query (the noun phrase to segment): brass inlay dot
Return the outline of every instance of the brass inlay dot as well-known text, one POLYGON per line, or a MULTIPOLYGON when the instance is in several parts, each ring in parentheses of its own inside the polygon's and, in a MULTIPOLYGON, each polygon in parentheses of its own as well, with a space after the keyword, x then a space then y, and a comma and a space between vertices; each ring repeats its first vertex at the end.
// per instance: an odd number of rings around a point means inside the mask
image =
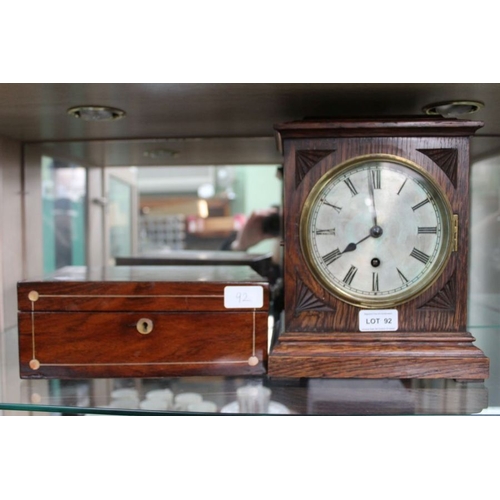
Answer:
POLYGON ((33 370, 38 370, 40 367, 40 362, 36 359, 32 359, 29 363, 29 367, 33 370))
POLYGON ((28 295, 29 300, 33 302, 37 301, 39 298, 39 293, 36 291, 31 291, 28 295))
POLYGON ((255 356, 251 356, 248 360, 248 365, 251 366, 256 366, 259 362, 258 358, 255 356))

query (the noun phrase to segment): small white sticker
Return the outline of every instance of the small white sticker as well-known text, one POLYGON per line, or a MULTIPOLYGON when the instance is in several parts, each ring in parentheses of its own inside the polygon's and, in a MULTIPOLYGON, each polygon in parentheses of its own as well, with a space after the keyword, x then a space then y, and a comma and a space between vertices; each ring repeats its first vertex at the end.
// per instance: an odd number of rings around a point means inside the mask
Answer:
POLYGON ((359 313, 359 327, 360 331, 398 331, 398 310, 361 310, 359 313))
POLYGON ((224 289, 224 308, 262 308, 264 296, 262 286, 226 286, 224 289))

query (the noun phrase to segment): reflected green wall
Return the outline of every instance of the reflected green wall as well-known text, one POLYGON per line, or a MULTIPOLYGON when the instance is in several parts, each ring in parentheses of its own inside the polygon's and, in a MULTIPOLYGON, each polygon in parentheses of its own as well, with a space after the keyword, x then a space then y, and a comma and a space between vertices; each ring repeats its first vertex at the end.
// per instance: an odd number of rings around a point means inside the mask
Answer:
MULTIPOLYGON (((236 198, 233 204, 233 213, 242 213, 249 217, 252 211, 266 209, 274 205, 282 205, 282 181, 276 177, 276 173, 278 165, 270 166, 258 166, 240 166, 236 167, 236 180, 234 187, 236 198)), ((265 253, 273 251, 273 240, 268 240, 260 243, 249 249, 249 253, 265 253)))
POLYGON ((51 273, 63 265, 85 265, 86 261, 86 204, 85 169, 74 165, 55 160, 46 156, 42 156, 42 212, 43 246, 43 258, 44 274, 51 273), (65 231, 69 228, 61 226, 61 214, 66 216, 66 220, 70 221, 69 231, 70 245, 66 250, 66 258, 57 263, 62 244, 60 236, 66 237, 65 231), (74 182, 67 183, 63 186, 58 186, 56 171, 76 172, 80 173, 74 177, 74 182), (58 201, 58 191, 67 193, 58 201), (55 205, 64 200, 63 208, 55 205))

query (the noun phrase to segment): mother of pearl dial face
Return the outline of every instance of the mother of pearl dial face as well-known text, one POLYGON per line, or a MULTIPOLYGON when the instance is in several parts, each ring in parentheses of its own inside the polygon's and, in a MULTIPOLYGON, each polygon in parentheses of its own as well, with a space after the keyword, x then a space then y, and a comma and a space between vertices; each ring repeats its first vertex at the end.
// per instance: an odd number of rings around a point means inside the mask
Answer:
POLYGON ((432 180, 407 161, 381 158, 353 162, 329 172, 318 182, 306 201, 301 220, 301 244, 307 263, 315 277, 330 291, 345 301, 359 306, 378 307, 395 305, 411 299, 431 285, 446 264, 451 250, 451 210, 448 203, 432 180))

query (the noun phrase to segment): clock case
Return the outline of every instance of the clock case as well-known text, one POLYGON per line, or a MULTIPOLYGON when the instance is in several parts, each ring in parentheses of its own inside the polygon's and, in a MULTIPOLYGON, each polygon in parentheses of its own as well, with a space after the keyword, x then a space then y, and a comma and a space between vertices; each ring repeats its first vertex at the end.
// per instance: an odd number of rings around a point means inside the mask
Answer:
POLYGON ((268 375, 278 377, 375 378, 451 378, 461 380, 483 380, 489 376, 489 359, 473 343, 475 339, 466 329, 467 315, 469 201, 469 138, 482 126, 482 122, 451 119, 432 119, 419 117, 378 120, 351 119, 339 120, 307 120, 276 125, 278 146, 284 155, 284 198, 283 203, 284 231, 284 288, 285 308, 279 336, 269 355, 268 375), (457 221, 454 248, 444 269, 432 285, 413 299, 394 307, 398 312, 399 326, 396 332, 361 332, 359 326, 360 307, 346 303, 327 291, 314 277, 308 267, 301 250, 299 228, 304 204, 311 190, 325 173, 339 165, 362 155, 393 155, 417 164, 433 179, 447 198, 457 221))

